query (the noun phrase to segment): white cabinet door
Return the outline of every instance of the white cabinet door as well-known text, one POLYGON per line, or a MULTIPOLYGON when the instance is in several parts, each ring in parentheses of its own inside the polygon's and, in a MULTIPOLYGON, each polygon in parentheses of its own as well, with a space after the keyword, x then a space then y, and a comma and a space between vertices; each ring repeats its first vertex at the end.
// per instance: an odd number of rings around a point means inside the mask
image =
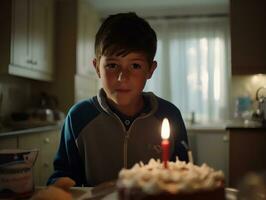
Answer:
POLYGON ((60 136, 59 131, 47 131, 49 132, 44 132, 25 134, 19 136, 19 140, 18 144, 19 148, 25 149, 30 148, 37 148, 39 149, 39 153, 33 170, 35 184, 39 186, 43 186, 47 184, 46 183, 50 175, 52 174, 53 170, 53 162, 59 143, 60 136))
POLYGON ((52 80, 54 77, 54 54, 54 0, 44 0, 45 4, 45 24, 47 24, 44 39, 45 37, 45 53, 44 57, 45 63, 45 71, 51 76, 49 76, 52 80))
POLYGON ((45 73, 45 62, 44 58, 45 52, 45 34, 46 30, 45 17, 45 9, 44 4, 42 0, 32 0, 31 3, 31 8, 32 6, 31 13, 30 21, 31 33, 31 47, 32 51, 31 52, 31 56, 33 63, 33 69, 39 71, 44 71, 45 73))
POLYGON ((30 41, 30 36, 28 28, 29 28, 28 20, 29 18, 29 11, 28 9, 29 5, 28 0, 15 0, 17 1, 13 1, 12 10, 12 27, 11 56, 11 64, 19 67, 26 68, 31 68, 30 41))
POLYGON ((12 0, 12 22, 11 45, 11 63, 9 67, 9 74, 35 79, 40 80, 52 80, 53 76, 53 65, 52 67, 53 59, 53 44, 52 46, 53 38, 53 0, 12 0))
POLYGON ((97 16, 95 12, 88 4, 89 3, 83 0, 79 0, 81 1, 78 1, 78 27, 77 48, 77 75, 90 76, 92 73, 94 76, 95 72, 93 66, 92 61, 94 57, 94 43, 95 35, 97 30, 98 22, 99 21, 97 16))
POLYGON ((229 132, 228 132, 224 130, 218 131, 220 130, 196 130, 190 131, 189 129, 188 133, 189 141, 192 151, 194 159, 195 164, 201 165, 201 164, 205 163, 217 170, 221 170, 224 172, 226 179, 226 184, 230 183, 229 182, 228 170, 229 166, 229 132))
POLYGON ((52 2, 49 0, 32 0, 31 3, 32 10, 31 12, 32 16, 30 21, 31 27, 31 40, 32 38, 31 46, 32 52, 31 50, 31 55, 33 63, 33 69, 44 73, 51 74, 52 72, 52 62, 50 61, 52 58, 52 44, 51 46, 52 41, 51 32, 53 32, 52 28, 52 20, 51 15, 53 15, 52 10, 52 2))
POLYGON ((41 184, 40 183, 40 179, 39 174, 43 172, 40 171, 40 167, 41 163, 40 161, 42 156, 41 155, 41 151, 39 143, 40 139, 40 134, 38 133, 32 133, 28 134, 23 134, 18 136, 18 148, 23 149, 31 149, 38 148, 39 150, 37 158, 33 168, 34 183, 37 185, 41 184))
POLYGON ((41 173, 39 174, 40 178, 40 182, 39 185, 46 185, 48 179, 51 175, 54 170, 53 167, 53 163, 55 156, 56 153, 59 146, 59 144, 60 136, 59 131, 50 131, 52 132, 40 133, 40 144, 41 154, 42 156, 40 162, 41 162, 40 167, 40 169, 41 173))

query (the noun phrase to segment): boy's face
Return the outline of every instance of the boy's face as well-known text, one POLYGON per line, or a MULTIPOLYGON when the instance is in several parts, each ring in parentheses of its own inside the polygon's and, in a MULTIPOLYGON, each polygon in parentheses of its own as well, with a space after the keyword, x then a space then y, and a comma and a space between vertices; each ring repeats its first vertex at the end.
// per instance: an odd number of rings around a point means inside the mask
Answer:
POLYGON ((125 56, 101 56, 99 60, 94 59, 93 63, 95 68, 98 75, 101 80, 102 86, 107 95, 107 97, 111 103, 115 104, 118 108, 121 107, 125 108, 126 107, 131 108, 129 107, 136 106, 142 99, 141 94, 145 85, 147 79, 151 78, 152 74, 158 64, 155 61, 150 65, 145 54, 135 52, 131 52, 125 56))

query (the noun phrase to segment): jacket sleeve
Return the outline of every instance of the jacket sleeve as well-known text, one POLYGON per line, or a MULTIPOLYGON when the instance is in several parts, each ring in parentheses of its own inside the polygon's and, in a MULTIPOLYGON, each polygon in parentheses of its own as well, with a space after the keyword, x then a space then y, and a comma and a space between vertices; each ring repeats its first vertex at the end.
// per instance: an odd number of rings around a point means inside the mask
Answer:
POLYGON ((76 186, 79 186, 86 185, 84 168, 84 164, 81 159, 75 140, 75 134, 73 133, 73 129, 70 115, 68 115, 63 126, 61 133, 61 138, 58 150, 54 160, 54 171, 50 178, 48 180, 47 185, 52 184, 59 178, 62 177, 68 177, 72 179, 76 182, 76 186))

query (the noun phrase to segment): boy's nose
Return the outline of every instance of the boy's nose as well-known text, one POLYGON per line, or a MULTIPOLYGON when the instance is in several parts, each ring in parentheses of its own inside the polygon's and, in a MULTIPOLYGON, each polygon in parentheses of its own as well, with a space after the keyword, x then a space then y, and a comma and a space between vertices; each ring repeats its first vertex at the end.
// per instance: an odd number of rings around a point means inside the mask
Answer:
POLYGON ((125 81, 127 78, 128 80, 129 74, 128 70, 122 70, 124 71, 120 71, 118 75, 118 81, 125 81))

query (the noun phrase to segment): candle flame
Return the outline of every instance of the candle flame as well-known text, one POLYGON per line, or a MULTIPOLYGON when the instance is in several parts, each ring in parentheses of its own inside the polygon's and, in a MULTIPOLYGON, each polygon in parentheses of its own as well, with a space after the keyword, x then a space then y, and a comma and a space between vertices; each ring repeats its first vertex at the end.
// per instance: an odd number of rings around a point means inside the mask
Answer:
POLYGON ((167 118, 164 118, 162 123, 161 134, 162 139, 168 139, 170 135, 170 129, 169 122, 167 118))

